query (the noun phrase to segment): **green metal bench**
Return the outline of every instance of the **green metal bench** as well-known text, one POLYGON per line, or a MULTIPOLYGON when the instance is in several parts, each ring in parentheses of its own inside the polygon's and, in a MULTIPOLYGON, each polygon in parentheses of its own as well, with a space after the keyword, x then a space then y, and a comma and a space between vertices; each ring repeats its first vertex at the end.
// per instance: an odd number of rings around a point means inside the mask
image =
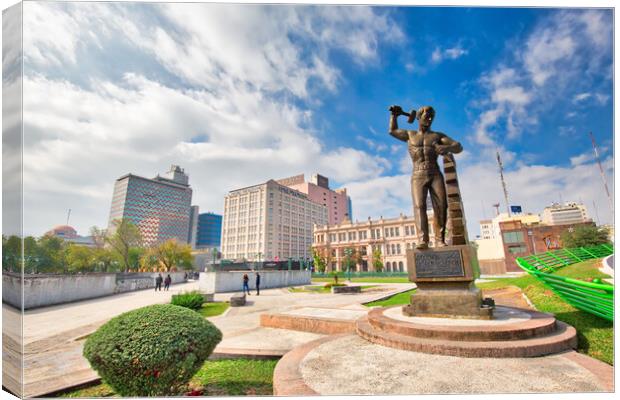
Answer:
POLYGON ((589 259, 600 258, 613 254, 613 247, 605 244, 594 247, 556 250, 524 257, 518 257, 516 261, 518 266, 542 282, 565 301, 576 308, 598 316, 610 321, 614 321, 614 286, 606 283, 587 282, 555 275, 553 273, 562 267, 589 259))

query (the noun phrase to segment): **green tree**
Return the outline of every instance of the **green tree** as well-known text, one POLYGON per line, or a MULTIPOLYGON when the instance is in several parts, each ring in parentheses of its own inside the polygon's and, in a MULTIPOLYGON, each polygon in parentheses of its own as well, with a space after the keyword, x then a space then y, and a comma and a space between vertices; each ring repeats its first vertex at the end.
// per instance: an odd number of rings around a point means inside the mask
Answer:
POLYGON ((131 267, 131 248, 141 246, 141 235, 137 226, 127 219, 117 219, 112 221, 113 233, 106 237, 106 241, 118 255, 122 263, 124 271, 127 272, 131 267))
POLYGON ((170 272, 173 267, 180 267, 184 269, 192 269, 192 265, 193 257, 191 253, 191 246, 179 243, 176 239, 170 239, 152 248, 143 255, 143 264, 150 265, 155 259, 159 265, 165 269, 165 271, 170 272))
POLYGON ((104 248, 99 248, 95 247, 93 250, 93 261, 96 266, 98 271, 103 272, 118 272, 118 267, 121 263, 118 254, 114 251, 104 248))
POLYGON ((2 238, 2 258, 3 270, 7 271, 16 272, 20 272, 22 264, 21 262, 22 258, 22 241, 20 237, 13 235, 7 237, 3 235, 2 238))
POLYGON ((586 247, 609 243, 609 234, 606 229, 597 227, 592 225, 582 225, 574 228, 572 232, 567 230, 561 234, 561 240, 563 247, 567 248, 586 247))
POLYGON ((129 264, 131 269, 136 270, 140 268, 143 255, 145 254, 147 250, 141 247, 132 247, 129 251, 129 264))
POLYGON ((319 273, 324 273, 326 269, 326 263, 325 258, 322 253, 323 253, 323 250, 316 248, 312 248, 311 250, 312 252, 313 262, 316 269, 319 273))
POLYGON ((382 272, 383 270, 383 266, 381 248, 377 248, 373 250, 372 256, 372 260, 373 266, 376 272, 382 272))
POLYGON ((93 249, 82 245, 70 244, 67 249, 66 261, 69 272, 92 272, 96 265, 93 249))
POLYGON ((49 235, 44 235, 37 241, 39 264, 39 272, 60 273, 66 273, 67 271, 66 259, 67 245, 61 238, 49 235))
POLYGON ((24 264, 25 273, 37 273, 40 267, 39 260, 39 249, 36 238, 29 236, 24 239, 23 245, 24 247, 24 264))

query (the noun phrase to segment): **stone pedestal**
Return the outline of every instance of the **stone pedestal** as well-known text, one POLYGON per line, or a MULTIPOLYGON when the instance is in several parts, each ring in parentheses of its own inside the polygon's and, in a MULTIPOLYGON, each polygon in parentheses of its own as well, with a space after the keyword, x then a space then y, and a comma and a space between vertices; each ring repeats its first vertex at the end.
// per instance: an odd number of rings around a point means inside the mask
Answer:
POLYGON ((403 307, 403 314, 410 316, 491 319, 493 314, 493 306, 482 305, 482 296, 480 290, 475 287, 474 281, 478 275, 475 265, 475 250, 469 245, 460 245, 420 250, 407 250, 407 259, 409 275, 409 280, 415 283, 418 288, 411 298, 411 303, 403 307))

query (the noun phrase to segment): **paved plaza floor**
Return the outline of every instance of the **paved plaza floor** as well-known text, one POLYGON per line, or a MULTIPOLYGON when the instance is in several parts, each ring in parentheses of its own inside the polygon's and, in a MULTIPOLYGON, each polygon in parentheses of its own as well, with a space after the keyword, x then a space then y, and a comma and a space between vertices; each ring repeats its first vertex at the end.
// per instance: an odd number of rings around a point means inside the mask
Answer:
MULTIPOLYGON (((81 355, 85 337, 111 318, 124 312, 152 304, 169 303, 172 295, 179 292, 197 289, 197 281, 172 286, 169 292, 149 290, 134 292, 26 311, 23 318, 25 397, 38 396, 95 380, 98 376, 81 355)), ((231 308, 222 316, 209 318, 223 333, 224 337, 213 354, 220 357, 240 355, 262 357, 279 357, 296 346, 324 336, 317 334, 260 327, 260 314, 267 312, 284 312, 303 307, 315 307, 331 309, 360 309, 360 303, 370 301, 412 288, 413 284, 378 284, 377 290, 358 294, 340 294, 292 293, 285 289, 270 289, 261 291, 261 296, 249 295, 246 307, 231 308)), ((3 304, 5 335, 3 342, 4 357, 18 357, 20 316, 16 309, 3 304)), ((5 381, 15 383, 19 370, 4 370, 5 381)), ((227 301, 232 294, 216 294, 215 301, 227 301)))
MULTIPOLYGON (((197 288, 197 281, 172 286, 170 292, 140 291, 27 311, 23 317, 24 335, 25 396, 30 397, 43 395, 97 380, 97 376, 82 355, 82 348, 86 337, 111 318, 124 312, 151 304, 168 303, 173 294, 197 288)), ((214 351, 213 358, 238 357, 279 358, 290 351, 319 341, 330 340, 333 336, 292 330, 260 327, 260 314, 276 313, 306 317, 321 317, 345 320, 354 319, 369 310, 361 304, 414 288, 413 284, 376 284, 377 288, 358 294, 291 293, 287 288, 262 290, 259 297, 253 293, 248 297, 246 306, 229 308, 223 315, 209 318, 223 333, 223 339, 214 351)), ((416 366, 431 363, 439 371, 449 370, 457 364, 484 370, 491 365, 478 360, 401 353, 380 346, 371 348, 378 354, 372 368, 382 369, 380 363, 387 363, 399 357, 418 357, 406 374, 413 373, 416 366)), ((3 358, 18 360, 20 316, 17 310, 3 304, 4 318, 3 358)), ((320 387, 324 358, 321 354, 335 354, 327 344, 304 360, 300 373, 308 378, 317 393, 331 394, 329 387, 320 387)), ((516 361, 516 369, 542 371, 549 367, 565 366, 557 372, 569 375, 575 372, 565 359, 544 358, 516 361)), ((495 299, 498 304, 522 308, 531 306, 518 288, 484 292, 495 299)), ((357 364, 367 362, 368 355, 362 349, 372 346, 356 336, 346 339, 349 349, 354 344, 358 351, 345 354, 343 360, 353 360, 357 364)), ((389 393, 378 386, 360 386, 360 380, 351 379, 349 384, 341 393, 389 393)), ((441 393, 441 383, 430 380, 427 387, 403 387, 402 393, 441 393)), ((7 387, 16 384, 15 378, 19 371, 5 369, 3 373, 7 387)), ((560 391, 571 390, 572 385, 554 376, 554 387, 560 391)), ((468 391, 484 393, 482 382, 474 384, 468 391)), ((215 295, 215 301, 227 301, 233 293, 215 295)), ((490 360, 499 367, 507 360, 490 360)), ((507 384, 506 391, 512 391, 514 387, 507 384)), ((582 385, 582 381, 578 379, 573 384, 582 385)), ((518 383, 507 377, 509 383, 518 383)))

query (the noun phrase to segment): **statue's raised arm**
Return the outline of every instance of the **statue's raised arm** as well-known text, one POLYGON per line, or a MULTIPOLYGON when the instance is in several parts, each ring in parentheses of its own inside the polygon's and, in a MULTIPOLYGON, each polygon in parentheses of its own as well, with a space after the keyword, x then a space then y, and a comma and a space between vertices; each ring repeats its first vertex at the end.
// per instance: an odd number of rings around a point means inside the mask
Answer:
MULTIPOLYGON (((398 116, 403 115, 409 117, 409 123, 413 122, 412 118, 412 114, 404 112, 402 108, 398 105, 394 105, 389 108, 390 113, 391 112, 389 124, 389 131, 390 135, 402 141, 407 142, 409 138, 408 130, 399 129, 397 121, 398 116)), ((413 115, 413 119, 415 119, 415 112, 413 115)))

